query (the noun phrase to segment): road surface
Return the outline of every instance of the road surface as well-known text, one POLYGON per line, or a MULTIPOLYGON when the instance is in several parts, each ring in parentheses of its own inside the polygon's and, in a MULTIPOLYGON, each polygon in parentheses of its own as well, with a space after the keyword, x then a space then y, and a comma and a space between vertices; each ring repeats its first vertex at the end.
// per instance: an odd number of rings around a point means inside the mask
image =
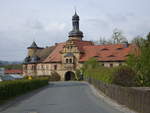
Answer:
POLYGON ((113 107, 102 100, 99 97, 95 96, 93 92, 88 84, 84 82, 75 82, 71 81, 69 82, 58 82, 50 83, 50 85, 37 91, 33 91, 32 93, 26 94, 23 96, 19 97, 19 99, 15 99, 14 102, 9 105, 2 110, 2 108, 0 112, 1 113, 124 113, 122 112, 117 110, 113 107))

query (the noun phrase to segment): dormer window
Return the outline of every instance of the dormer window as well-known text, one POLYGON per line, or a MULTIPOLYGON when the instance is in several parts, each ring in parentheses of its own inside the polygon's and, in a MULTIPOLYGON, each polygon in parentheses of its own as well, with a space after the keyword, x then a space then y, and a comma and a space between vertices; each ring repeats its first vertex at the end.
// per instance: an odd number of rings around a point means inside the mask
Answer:
POLYGON ((117 50, 122 50, 124 48, 117 48, 117 50))
POLYGON ((128 54, 126 55, 125 56, 125 57, 129 57, 131 55, 128 54))
POLYGON ((113 55, 109 55, 111 56, 107 56, 110 57, 116 57, 113 55))
POLYGON ((104 48, 102 49, 101 50, 101 51, 110 50, 108 48, 104 48))

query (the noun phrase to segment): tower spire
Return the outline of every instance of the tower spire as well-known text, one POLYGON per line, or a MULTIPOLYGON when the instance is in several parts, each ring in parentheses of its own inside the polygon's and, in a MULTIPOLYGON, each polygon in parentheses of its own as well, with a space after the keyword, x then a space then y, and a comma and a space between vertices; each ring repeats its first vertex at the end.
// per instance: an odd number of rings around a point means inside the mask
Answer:
POLYGON ((76 7, 75 5, 74 8, 75 14, 77 14, 76 7))
POLYGON ((78 15, 76 11, 76 10, 75 8, 75 13, 72 17, 72 31, 69 32, 69 36, 70 38, 82 40, 83 34, 83 33, 84 32, 80 31, 79 26, 79 20, 80 20, 78 15))

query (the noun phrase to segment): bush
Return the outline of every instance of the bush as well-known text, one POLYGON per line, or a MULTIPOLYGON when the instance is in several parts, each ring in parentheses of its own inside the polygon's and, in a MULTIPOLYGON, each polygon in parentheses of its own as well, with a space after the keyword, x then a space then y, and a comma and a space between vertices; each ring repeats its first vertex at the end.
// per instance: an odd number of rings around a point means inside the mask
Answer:
POLYGON ((7 65, 1 65, 0 68, 4 68, 9 70, 10 69, 18 69, 22 70, 22 64, 9 64, 7 65))
POLYGON ((60 79, 61 79, 59 74, 56 72, 52 72, 51 76, 50 77, 50 81, 60 81, 60 79))
POLYGON ((127 65, 133 69, 136 73, 137 77, 136 78, 136 82, 138 86, 142 86, 149 87, 150 85, 150 32, 145 40, 144 38, 143 38, 139 40, 135 43, 137 45, 138 49, 138 53, 137 55, 135 54, 129 56, 127 61, 127 65))
POLYGON ((101 67, 94 69, 89 69, 84 72, 84 75, 86 75, 86 77, 95 78, 93 79, 99 80, 105 83, 110 83, 108 84, 112 83, 112 74, 113 68, 101 67))
POLYGON ((3 101, 16 96, 20 95, 32 90, 39 88, 48 84, 48 79, 46 76, 45 78, 43 77, 44 78, 40 78, 29 80, 20 80, 8 81, 0 82, 0 100, 3 101))
POLYGON ((120 66, 122 67, 117 67, 114 71, 112 75, 112 83, 117 85, 126 86, 128 87, 135 86, 135 79, 136 75, 135 77, 135 72, 130 68, 126 66, 120 66))
POLYGON ((76 68, 75 74, 77 78, 77 80, 80 80, 78 81, 83 80, 83 73, 82 75, 81 70, 77 69, 76 68))
POLYGON ((83 73, 85 79, 86 77, 88 78, 91 77, 89 78, 93 78, 97 80, 101 80, 103 82, 107 83, 111 83, 112 81, 112 72, 113 68, 110 68, 104 67, 94 58, 92 58, 90 59, 84 63, 83 67, 81 69, 83 73))

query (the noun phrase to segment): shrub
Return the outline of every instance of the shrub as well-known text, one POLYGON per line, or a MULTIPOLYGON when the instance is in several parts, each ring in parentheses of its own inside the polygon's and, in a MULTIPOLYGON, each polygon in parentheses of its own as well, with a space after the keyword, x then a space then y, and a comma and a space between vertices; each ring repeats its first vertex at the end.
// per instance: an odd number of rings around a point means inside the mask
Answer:
POLYGON ((135 86, 135 76, 136 78, 135 73, 130 67, 124 66, 120 66, 122 67, 117 67, 112 74, 112 83, 117 85, 126 86, 128 87, 135 86))
POLYGON ((30 80, 24 79, 26 80, 20 80, 8 81, 0 82, 0 99, 1 101, 6 100, 13 97, 20 95, 32 90, 39 88, 48 84, 48 79, 47 77, 43 78, 45 77, 41 78, 39 78, 30 80))
POLYGON ((107 83, 111 83, 112 81, 112 72, 113 68, 110 68, 104 67, 94 58, 92 58, 90 59, 84 63, 83 67, 81 69, 83 73, 85 79, 86 77, 90 78, 88 77, 93 78, 98 80, 102 80, 100 81, 107 83))
POLYGON ((85 70, 87 71, 84 72, 84 75, 86 75, 86 77, 95 78, 93 79, 99 80, 105 83, 112 83, 112 74, 113 68, 101 67, 98 68, 85 70))
POLYGON ((75 73, 77 80, 80 80, 78 81, 83 80, 83 75, 82 75, 80 70, 78 69, 76 69, 75 73))
POLYGON ((56 72, 52 72, 51 76, 50 77, 50 81, 60 81, 60 79, 61 79, 59 74, 56 72))
POLYGON ((137 77, 136 78, 136 82, 138 86, 144 86, 149 87, 150 85, 150 32, 145 40, 143 37, 142 39, 138 40, 138 43, 135 43, 138 47, 139 54, 138 55, 134 54, 136 55, 130 55, 127 61, 127 65, 133 69, 136 73, 137 77))

